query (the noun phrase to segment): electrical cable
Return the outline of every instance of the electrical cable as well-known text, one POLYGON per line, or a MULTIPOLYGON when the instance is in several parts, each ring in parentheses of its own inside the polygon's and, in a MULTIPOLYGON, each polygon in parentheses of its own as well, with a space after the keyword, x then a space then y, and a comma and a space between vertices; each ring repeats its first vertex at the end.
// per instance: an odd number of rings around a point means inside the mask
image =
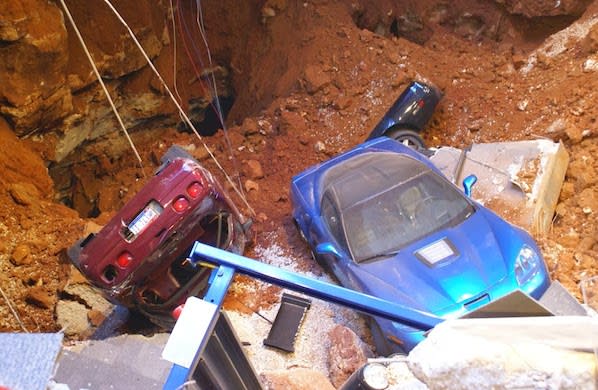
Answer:
POLYGON ((136 45, 139 49, 146 60, 148 65, 162 84, 171 99, 183 117, 187 125, 189 126, 200 141, 209 155, 214 161, 217 166, 222 172, 229 183, 242 200, 247 207, 252 216, 255 216, 255 212, 248 202, 244 195, 240 191, 230 177, 226 172, 211 150, 203 140, 203 139, 193 124, 176 99, 161 75, 156 68, 138 40, 136 36, 130 27, 109 0, 103 0, 112 11, 127 30, 136 45))
MULTIPOLYGON (((217 108, 217 111, 224 135, 225 140, 229 149, 235 171, 238 172, 238 168, 236 160, 234 156, 232 145, 224 119, 224 117, 220 103, 216 80, 213 72, 212 71, 211 76, 217 108)), ((206 51, 210 68, 213 68, 212 58, 206 35, 201 4, 201 0, 196 0, 197 14, 196 20, 206 51)), ((240 182, 240 176, 237 175, 239 180, 239 187, 242 193, 243 188, 240 182)))
MULTIPOLYGON (((174 90, 179 102, 182 102, 182 98, 179 93, 177 83, 178 85, 177 76, 177 49, 176 30, 176 26, 175 15, 173 7, 173 1, 169 0, 169 12, 171 19, 172 23, 173 55, 173 86, 174 90)), ((182 122, 183 118, 179 112, 179 116, 182 122)))

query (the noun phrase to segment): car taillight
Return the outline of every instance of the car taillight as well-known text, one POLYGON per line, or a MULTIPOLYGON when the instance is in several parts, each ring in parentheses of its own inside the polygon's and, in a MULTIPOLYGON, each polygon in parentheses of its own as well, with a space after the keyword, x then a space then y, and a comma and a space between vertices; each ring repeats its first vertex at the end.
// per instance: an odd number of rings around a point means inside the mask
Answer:
POLYGON ((133 256, 128 252, 122 252, 118 257, 116 262, 118 266, 122 268, 126 268, 132 261, 133 260, 133 256))
POLYGON ((188 193, 190 197, 195 198, 201 193, 202 188, 201 184, 197 182, 194 182, 188 186, 187 189, 187 193, 188 193))
POLYGON ((423 108, 425 104, 424 100, 422 99, 420 100, 419 100, 417 104, 419 108, 423 108))
POLYGON ((174 319, 177 320, 180 316, 184 307, 184 304, 181 304, 175 308, 172 312, 171 314, 174 319))
POLYGON ((184 197, 183 196, 179 196, 173 203, 172 207, 173 207, 175 211, 180 212, 184 211, 188 206, 189 204, 188 200, 184 197))

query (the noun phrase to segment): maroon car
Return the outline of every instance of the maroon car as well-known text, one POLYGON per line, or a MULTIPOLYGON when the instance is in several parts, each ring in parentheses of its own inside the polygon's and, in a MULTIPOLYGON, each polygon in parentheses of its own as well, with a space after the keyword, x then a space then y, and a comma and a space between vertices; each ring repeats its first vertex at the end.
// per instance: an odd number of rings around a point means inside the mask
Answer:
POLYGON ((70 247, 68 253, 69 258, 94 286, 98 287, 110 300, 138 310, 160 325, 169 326, 172 322, 171 311, 191 295, 201 295, 206 288, 211 270, 200 266, 194 266, 186 260, 191 247, 196 240, 236 253, 242 253, 249 238, 249 221, 244 218, 220 185, 210 173, 180 147, 173 146, 167 151, 155 176, 97 234, 92 234, 70 247))

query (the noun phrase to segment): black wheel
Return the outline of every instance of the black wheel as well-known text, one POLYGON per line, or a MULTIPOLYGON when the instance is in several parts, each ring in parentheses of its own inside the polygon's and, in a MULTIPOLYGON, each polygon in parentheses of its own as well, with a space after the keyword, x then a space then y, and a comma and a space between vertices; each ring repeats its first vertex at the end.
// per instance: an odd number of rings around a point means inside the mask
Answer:
POLYGON ((392 128, 388 130, 383 134, 388 137, 396 140, 404 145, 416 150, 425 149, 425 145, 423 140, 421 136, 416 131, 405 129, 396 128, 392 128))

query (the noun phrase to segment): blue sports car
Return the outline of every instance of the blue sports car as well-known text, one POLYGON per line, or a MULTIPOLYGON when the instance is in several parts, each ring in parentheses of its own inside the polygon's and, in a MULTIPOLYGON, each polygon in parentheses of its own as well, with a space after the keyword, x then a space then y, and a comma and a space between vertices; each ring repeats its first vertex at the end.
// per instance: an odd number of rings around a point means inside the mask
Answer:
MULTIPOLYGON (((455 186, 422 154, 390 138, 380 136, 294 176, 291 186, 294 218, 302 235, 310 247, 316 260, 333 274, 343 286, 448 319, 460 316, 518 289, 538 299, 550 284, 547 268, 536 244, 527 232, 508 223, 486 208, 471 199, 455 186)), ((423 331, 381 318, 371 318, 371 329, 379 355, 410 351, 424 336, 423 331)))

